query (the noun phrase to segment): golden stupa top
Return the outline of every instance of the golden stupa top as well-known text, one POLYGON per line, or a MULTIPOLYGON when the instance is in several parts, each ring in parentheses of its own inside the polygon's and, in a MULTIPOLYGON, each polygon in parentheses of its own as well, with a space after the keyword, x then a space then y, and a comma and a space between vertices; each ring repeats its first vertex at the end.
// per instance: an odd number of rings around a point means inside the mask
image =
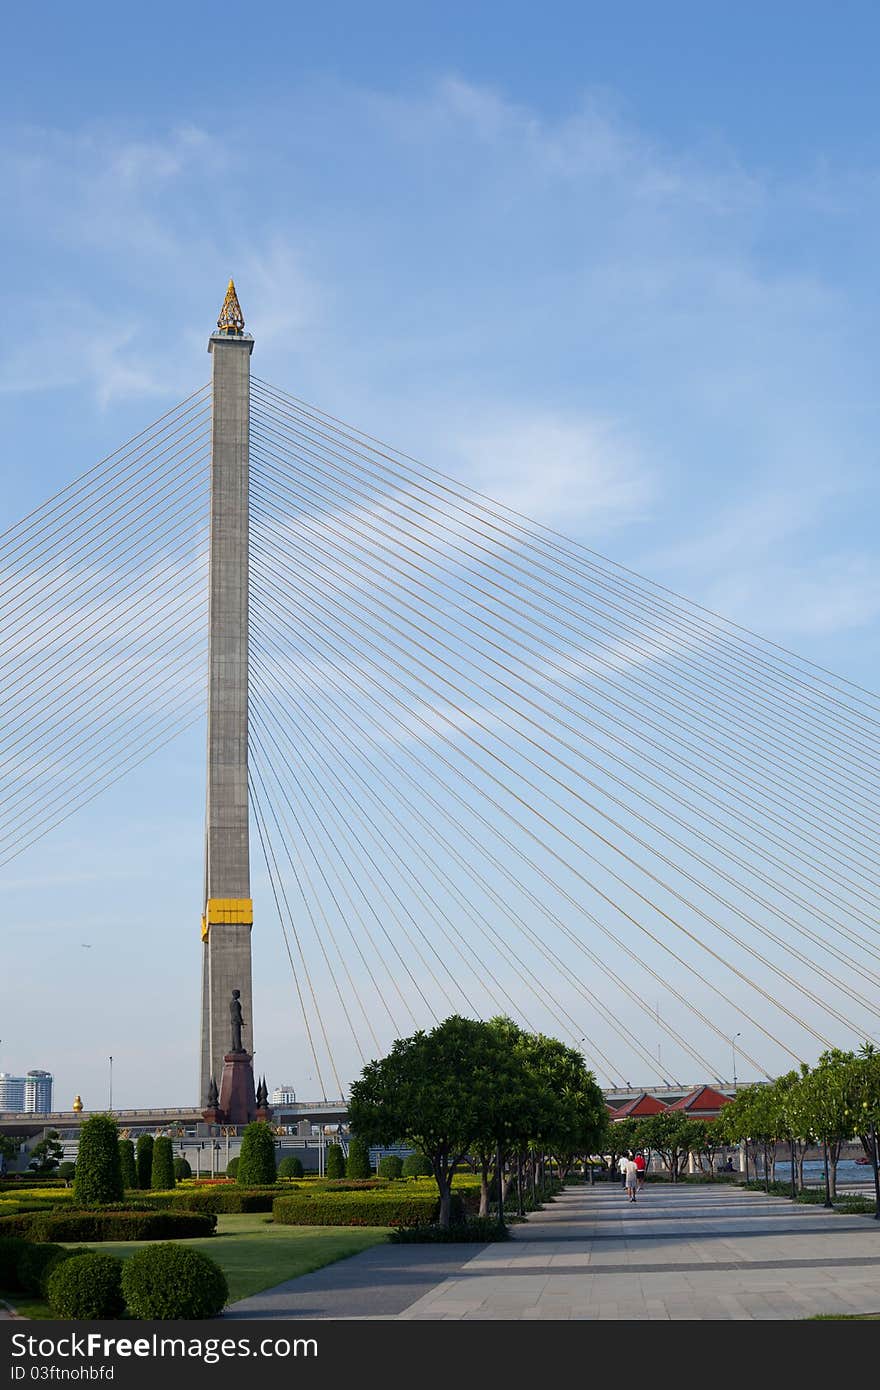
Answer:
POLYGON ((83 1103, 81 1097, 77 1094, 73 1102, 73 1111, 77 1113, 81 1112, 83 1109, 83 1103))
POLYGON ((244 329, 244 318, 233 281, 231 277, 217 323, 218 331, 223 334, 241 334, 244 329))

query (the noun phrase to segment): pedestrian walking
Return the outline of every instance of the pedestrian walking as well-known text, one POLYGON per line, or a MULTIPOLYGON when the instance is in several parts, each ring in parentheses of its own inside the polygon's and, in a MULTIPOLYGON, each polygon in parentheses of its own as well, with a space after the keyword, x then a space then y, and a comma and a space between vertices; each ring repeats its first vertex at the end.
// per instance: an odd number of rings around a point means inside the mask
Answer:
POLYGON ((638 1168, 631 1154, 625 1159, 624 1180, 624 1186, 627 1197, 630 1202, 635 1203, 637 1199, 638 1168))
POLYGON ((646 1169, 646 1160, 645 1155, 641 1152, 636 1152, 634 1160, 638 1172, 637 1185, 637 1189, 640 1193, 644 1186, 646 1169))

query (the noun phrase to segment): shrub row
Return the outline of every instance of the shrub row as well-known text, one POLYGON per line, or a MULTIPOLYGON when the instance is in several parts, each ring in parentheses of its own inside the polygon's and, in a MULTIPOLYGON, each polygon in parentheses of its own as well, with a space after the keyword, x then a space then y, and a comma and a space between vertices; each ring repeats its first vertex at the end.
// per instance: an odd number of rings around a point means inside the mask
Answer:
POLYGON ((169 1195, 172 1210, 220 1214, 271 1212, 273 1203, 278 1194, 278 1187, 251 1188, 216 1187, 205 1190, 193 1189, 169 1195))
POLYGON ((448 1228, 443 1228, 437 1225, 421 1225, 397 1229, 390 1236, 391 1243, 486 1243, 506 1240, 510 1238, 510 1228, 508 1224, 501 1225, 495 1218, 472 1217, 464 1222, 453 1224, 448 1228))
POLYGON ((88 1251, 74 1259, 69 1257, 50 1265, 45 1281, 46 1294, 52 1316, 64 1319, 102 1319, 119 1317, 126 1309, 131 1317, 139 1319, 198 1319, 218 1316, 229 1297, 226 1277, 216 1263, 200 1252, 172 1244, 165 1243, 146 1247, 124 1262, 110 1255, 88 1251))
MULTIPOLYGON (((428 1224, 436 1220, 439 1210, 438 1195, 419 1195, 379 1193, 325 1192, 313 1194, 302 1193, 276 1198, 273 1207, 273 1219, 277 1224, 294 1225, 373 1226, 408 1227, 428 1224)), ((463 1214, 461 1201, 453 1195, 453 1221, 462 1219, 463 1214)))
POLYGON ((216 1226, 216 1214, 188 1211, 144 1210, 98 1210, 26 1213, 0 1218, 0 1236, 16 1236, 39 1243, 55 1241, 158 1240, 171 1238, 184 1239, 211 1236, 216 1226))

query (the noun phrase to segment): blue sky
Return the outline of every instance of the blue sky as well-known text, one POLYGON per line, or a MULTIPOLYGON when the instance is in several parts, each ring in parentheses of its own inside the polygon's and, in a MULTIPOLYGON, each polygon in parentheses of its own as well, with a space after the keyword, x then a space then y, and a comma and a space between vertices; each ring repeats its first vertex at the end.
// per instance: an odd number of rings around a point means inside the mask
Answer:
MULTIPOLYGON (((1 174, 6 195, 0 237, 4 276, 0 395, 5 443, 0 526, 6 525, 208 378, 205 341, 231 273, 256 341, 254 371, 814 659, 876 689, 880 570, 876 550, 878 217, 876 7, 860 4, 695 5, 494 4, 408 6, 258 7, 155 4, 137 18, 105 4, 19 11, 7 25, 1 174)), ((117 1059, 116 1101, 188 1101, 194 1089, 202 798, 200 740, 193 734, 13 865, 3 955, 24 987, 4 1003, 0 1067, 53 1069, 62 1099, 103 1100, 109 1053, 117 1059)), ((259 1069, 310 1091, 297 1028, 277 978, 281 948, 276 929, 256 949, 259 1069)))

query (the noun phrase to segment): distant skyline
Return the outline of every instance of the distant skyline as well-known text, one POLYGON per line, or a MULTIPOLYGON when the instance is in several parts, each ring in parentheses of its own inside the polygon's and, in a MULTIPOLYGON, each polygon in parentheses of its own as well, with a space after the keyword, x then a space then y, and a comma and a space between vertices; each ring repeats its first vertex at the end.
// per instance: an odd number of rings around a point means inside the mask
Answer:
MULTIPOLYGON (((877 257, 880 185, 877 148, 876 59, 880 19, 873 5, 743 4, 724 13, 693 3, 612 11, 600 4, 444 6, 338 5, 326 14, 268 2, 254 24, 230 3, 123 13, 103 2, 75 10, 53 2, 6 21, 0 242, 3 270, 0 412, 4 431, 0 531, 209 378, 206 346, 230 273, 239 289, 259 375, 861 684, 879 688, 877 257)), ((196 1093, 204 776, 203 731, 186 735, 5 869, 1 1069, 19 1075, 35 1056, 55 1077, 55 1105, 106 1104, 108 1057, 114 1055, 114 1105, 192 1103, 196 1093)), ((290 1004, 289 970, 255 854, 256 1069, 307 1098, 318 1090, 290 1004)), ((340 1040, 341 1067, 350 1080, 359 1068, 340 1040)))

